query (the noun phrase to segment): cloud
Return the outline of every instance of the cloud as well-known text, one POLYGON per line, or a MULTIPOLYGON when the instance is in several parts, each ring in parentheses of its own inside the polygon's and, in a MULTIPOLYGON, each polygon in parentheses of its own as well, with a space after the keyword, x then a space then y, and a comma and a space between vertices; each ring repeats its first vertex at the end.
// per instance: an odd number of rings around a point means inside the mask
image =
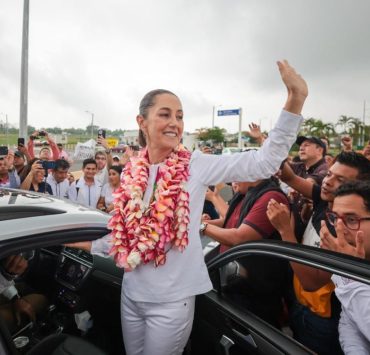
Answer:
MULTIPOLYGON (((35 126, 85 127, 90 122, 85 110, 94 111, 97 124, 111 128, 131 129, 136 127, 135 118, 141 97, 152 88, 167 88, 177 93, 182 100, 186 116, 186 128, 191 131, 198 127, 212 125, 212 106, 222 104, 228 106, 242 106, 244 110, 244 129, 251 120, 260 121, 266 130, 270 128, 284 103, 285 93, 274 61, 287 57, 309 83, 310 96, 304 111, 306 115, 334 120, 341 114, 360 116, 364 98, 370 100, 370 69, 369 64, 370 55, 368 43, 370 3, 365 0, 353 2, 342 0, 311 1, 295 0, 278 1, 236 0, 204 0, 193 2, 178 0, 155 2, 148 0, 133 2, 118 0, 107 0, 103 3, 97 0, 57 0, 50 2, 31 0, 30 20, 29 95, 29 123, 35 126)), ((6 112, 14 123, 18 121, 22 11, 22 2, 5 2, 0 10, 0 110, 6 112)), ((236 131, 238 124, 231 120, 216 123, 230 130, 236 131)))

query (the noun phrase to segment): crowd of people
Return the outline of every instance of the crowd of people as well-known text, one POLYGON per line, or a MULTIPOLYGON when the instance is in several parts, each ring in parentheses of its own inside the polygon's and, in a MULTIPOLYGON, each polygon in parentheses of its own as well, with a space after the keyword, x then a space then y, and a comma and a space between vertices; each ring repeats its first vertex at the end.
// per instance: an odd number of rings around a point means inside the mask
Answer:
MULTIPOLYGON (((183 129, 183 114, 180 100, 171 92, 164 90, 151 91, 142 99, 138 119, 142 150, 138 155, 128 147, 123 157, 114 159, 104 138, 99 138, 99 149, 93 158, 82 161, 82 177, 75 179, 69 175, 68 154, 45 133, 50 146, 43 147, 35 158, 32 138, 27 147, 19 146, 17 151, 0 160, 0 185, 46 193, 112 214, 110 225, 112 233, 101 240, 70 245, 101 255, 113 254, 117 265, 126 269, 122 291, 122 322, 125 345, 127 354, 180 354, 190 333, 193 317, 195 295, 209 291, 212 287, 201 250, 201 238, 206 236, 220 242, 219 253, 247 241, 270 239, 322 248, 370 260, 370 141, 360 153, 353 150, 351 137, 342 137, 342 151, 333 157, 328 138, 305 135, 297 136, 302 121, 301 110, 308 92, 304 81, 287 62, 278 62, 281 77, 288 90, 288 99, 275 128, 265 137, 255 123, 250 126, 253 136, 261 145, 261 149, 224 156, 210 154, 209 150, 190 152, 179 145, 183 129), (216 185, 222 182, 232 184, 233 196, 230 201, 225 201, 216 185), (288 155, 293 142, 300 146, 296 157, 288 155), (115 205, 113 197, 118 195, 122 196, 115 205)), ((318 354, 370 353, 370 286, 296 262, 278 263, 271 259, 259 261, 252 257, 243 266, 248 286, 248 306, 263 319, 278 328, 282 327, 281 314, 288 307, 289 324, 295 339, 318 354), (287 278, 291 293, 286 292, 287 278)))

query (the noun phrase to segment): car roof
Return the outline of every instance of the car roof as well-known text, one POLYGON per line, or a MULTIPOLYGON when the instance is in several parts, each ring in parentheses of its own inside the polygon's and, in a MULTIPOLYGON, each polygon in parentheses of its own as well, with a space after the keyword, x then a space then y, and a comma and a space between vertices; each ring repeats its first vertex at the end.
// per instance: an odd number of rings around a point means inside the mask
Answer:
POLYGON ((55 231, 89 228, 102 229, 106 227, 111 216, 98 210, 87 208, 64 199, 60 199, 49 195, 28 191, 5 188, 0 188, 0 240, 55 231))

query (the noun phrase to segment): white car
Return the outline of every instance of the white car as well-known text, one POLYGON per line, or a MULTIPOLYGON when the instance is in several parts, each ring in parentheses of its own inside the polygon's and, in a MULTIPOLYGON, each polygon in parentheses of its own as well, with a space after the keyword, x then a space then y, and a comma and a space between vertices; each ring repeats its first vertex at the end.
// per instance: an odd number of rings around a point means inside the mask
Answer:
MULTIPOLYGON (((97 239, 109 233, 106 227, 110 216, 100 211, 86 208, 48 195, 26 191, 0 188, 0 261, 13 255, 22 254, 29 261, 27 270, 20 279, 36 292, 45 296, 49 305, 45 315, 32 322, 25 318, 21 329, 11 333, 0 312, 0 355, 32 355, 55 354, 94 355, 118 355, 124 353, 120 316, 120 298, 123 270, 116 267, 112 259, 100 257, 81 250, 65 247, 65 243, 97 239)), ((368 262, 316 248, 273 240, 246 242, 220 254, 216 243, 210 243, 205 250, 207 267, 214 287, 210 292, 197 296, 193 329, 184 354, 191 355, 237 354, 312 354, 311 350, 294 340, 283 307, 279 325, 274 325, 258 313, 261 308, 255 308, 251 302, 257 300, 264 305, 262 311, 271 306, 272 295, 282 291, 283 298, 291 286, 290 273, 280 273, 280 267, 288 268, 290 260, 370 284, 370 268, 368 262), (282 275, 288 279, 283 283, 279 282, 282 275), (265 267, 273 262, 276 267, 265 267), (251 297, 257 291, 258 299, 251 297), (268 288, 262 290, 260 285, 268 288)), ((279 297, 282 307, 284 300, 279 297)), ((16 285, 20 278, 15 278, 16 285)))

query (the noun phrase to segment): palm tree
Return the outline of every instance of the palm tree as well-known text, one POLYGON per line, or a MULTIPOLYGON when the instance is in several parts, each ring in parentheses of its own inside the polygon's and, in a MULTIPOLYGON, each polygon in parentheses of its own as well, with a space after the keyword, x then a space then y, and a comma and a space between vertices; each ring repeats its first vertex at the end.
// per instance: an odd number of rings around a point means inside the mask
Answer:
POLYGON ((303 130, 305 134, 307 134, 319 137, 322 136, 328 136, 335 135, 336 133, 334 125, 331 123, 326 123, 321 120, 321 119, 310 118, 306 120, 305 121, 303 125, 303 130))
POLYGON ((344 130, 343 130, 342 134, 350 134, 356 144, 359 145, 363 131, 364 127, 363 122, 358 118, 342 115, 338 121, 336 125, 338 126, 342 126, 344 130))

